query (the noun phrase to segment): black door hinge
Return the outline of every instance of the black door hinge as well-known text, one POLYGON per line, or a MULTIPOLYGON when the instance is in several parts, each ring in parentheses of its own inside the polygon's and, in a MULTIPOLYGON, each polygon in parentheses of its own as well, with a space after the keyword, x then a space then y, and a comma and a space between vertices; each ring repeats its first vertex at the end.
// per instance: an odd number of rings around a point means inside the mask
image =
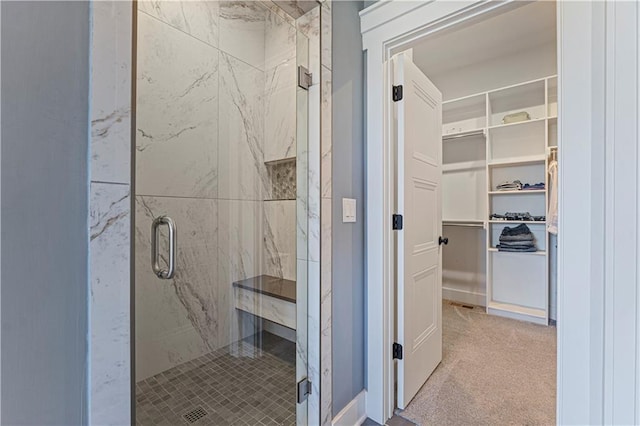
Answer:
POLYGON ((393 352, 393 359, 397 359, 402 360, 403 358, 403 346, 397 343, 393 343, 392 354, 393 352))
POLYGON ((395 102, 399 101, 403 99, 403 85, 396 85, 398 86, 393 86, 392 94, 393 96, 393 101, 395 102))
POLYGON ((306 377, 297 383, 297 401, 299 404, 305 401, 312 392, 312 384, 306 377))
POLYGON ((402 230, 403 228, 403 216, 398 214, 393 214, 392 219, 392 229, 395 230, 402 230))

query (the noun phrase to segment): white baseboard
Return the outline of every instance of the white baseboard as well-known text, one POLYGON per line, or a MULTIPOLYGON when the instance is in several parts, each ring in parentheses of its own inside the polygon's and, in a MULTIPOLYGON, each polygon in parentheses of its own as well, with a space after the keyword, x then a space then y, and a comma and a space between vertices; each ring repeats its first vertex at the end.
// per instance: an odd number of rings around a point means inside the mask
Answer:
POLYGON ((443 299, 449 300, 465 304, 469 304, 479 306, 486 306, 486 295, 484 294, 471 292, 463 290, 455 289, 442 286, 442 295, 443 299))
POLYGON ((332 419, 332 426, 359 426, 367 419, 366 410, 366 397, 365 390, 363 390, 332 419))

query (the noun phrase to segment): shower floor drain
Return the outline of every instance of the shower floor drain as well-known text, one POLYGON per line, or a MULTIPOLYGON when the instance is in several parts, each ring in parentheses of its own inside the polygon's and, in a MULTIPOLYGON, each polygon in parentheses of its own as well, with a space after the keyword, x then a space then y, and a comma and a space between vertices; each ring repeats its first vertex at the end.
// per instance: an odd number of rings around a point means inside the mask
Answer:
POLYGON ((199 407, 183 415, 184 418, 190 423, 194 423, 208 414, 203 408, 199 407))

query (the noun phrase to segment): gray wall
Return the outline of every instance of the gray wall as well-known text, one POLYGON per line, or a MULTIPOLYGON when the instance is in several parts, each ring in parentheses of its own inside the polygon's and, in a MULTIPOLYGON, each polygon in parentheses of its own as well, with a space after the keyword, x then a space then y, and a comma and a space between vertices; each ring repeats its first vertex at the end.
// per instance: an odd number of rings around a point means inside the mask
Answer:
POLYGON ((89 45, 90 37, 88 2, 3 2, 1 6, 1 124, 1 221, 2 225, 1 244, 1 345, 2 424, 52 424, 77 425, 86 423, 87 327, 87 287, 88 147, 89 45))
POLYGON ((332 4, 333 32, 333 96, 332 100, 333 146, 333 188, 333 230, 332 234, 333 242, 332 254, 333 284, 332 340, 333 348, 333 414, 335 415, 364 388, 365 352, 365 322, 364 299, 365 290, 364 267, 364 227, 365 223, 364 172, 364 68, 359 13, 363 6, 363 1, 339 1, 332 4), (355 198, 357 202, 357 223, 342 223, 342 198, 355 198))

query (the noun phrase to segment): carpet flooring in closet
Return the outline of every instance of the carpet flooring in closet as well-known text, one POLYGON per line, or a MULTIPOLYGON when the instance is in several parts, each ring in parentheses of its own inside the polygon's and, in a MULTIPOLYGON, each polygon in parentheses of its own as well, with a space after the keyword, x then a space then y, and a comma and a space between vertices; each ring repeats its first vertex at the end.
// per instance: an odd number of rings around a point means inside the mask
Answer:
POLYGON ((555 425, 556 402, 556 328, 537 325, 485 314, 484 309, 477 307, 470 309, 443 300, 443 360, 406 409, 396 414, 419 425, 555 425))

